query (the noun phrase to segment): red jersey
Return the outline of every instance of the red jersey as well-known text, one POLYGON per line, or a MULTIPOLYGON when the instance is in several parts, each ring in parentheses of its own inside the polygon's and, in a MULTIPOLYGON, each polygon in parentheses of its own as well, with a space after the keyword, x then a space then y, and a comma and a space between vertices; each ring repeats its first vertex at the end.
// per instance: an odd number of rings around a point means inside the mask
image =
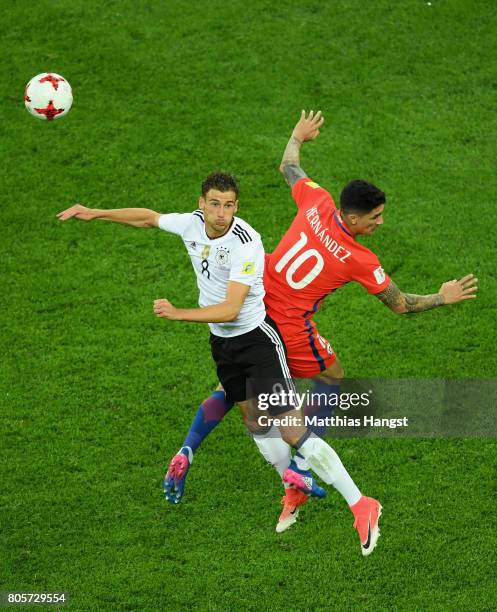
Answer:
POLYGON ((268 314, 276 323, 302 327, 303 320, 309 320, 318 309, 326 295, 350 281, 357 281, 373 294, 381 293, 388 285, 391 279, 384 272, 379 260, 373 252, 356 241, 347 228, 330 194, 309 178, 301 178, 292 187, 292 196, 298 206, 298 212, 292 224, 272 254, 266 257, 264 284, 266 292, 265 303, 268 314))

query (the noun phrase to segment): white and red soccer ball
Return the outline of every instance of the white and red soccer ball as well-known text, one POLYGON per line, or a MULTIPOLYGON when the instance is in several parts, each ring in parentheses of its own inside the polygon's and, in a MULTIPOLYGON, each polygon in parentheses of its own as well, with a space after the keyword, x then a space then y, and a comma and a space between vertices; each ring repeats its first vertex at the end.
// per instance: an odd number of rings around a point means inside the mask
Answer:
POLYGON ((40 119, 49 120, 59 119, 68 113, 71 107, 73 99, 72 90, 70 84, 62 76, 55 73, 41 73, 30 80, 26 87, 24 97, 25 105, 28 111, 34 116, 40 119))

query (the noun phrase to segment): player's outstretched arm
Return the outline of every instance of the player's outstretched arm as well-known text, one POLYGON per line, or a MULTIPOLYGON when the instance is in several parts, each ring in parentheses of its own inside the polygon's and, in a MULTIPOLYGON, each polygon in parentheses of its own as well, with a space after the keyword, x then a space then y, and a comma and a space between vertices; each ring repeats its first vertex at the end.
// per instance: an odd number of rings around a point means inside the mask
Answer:
POLYGON ((477 286, 478 279, 470 274, 459 280, 448 281, 442 285, 438 293, 430 295, 419 295, 406 293, 402 292, 392 279, 386 290, 376 295, 380 300, 393 311, 399 314, 414 313, 422 312, 428 310, 441 306, 457 303, 468 299, 472 299, 476 298, 477 286))
POLYGON ((288 184, 291 186, 299 179, 308 176, 300 166, 300 148, 303 142, 310 140, 314 140, 319 134, 319 128, 324 124, 324 118, 319 110, 316 114, 311 110, 308 115, 308 117, 303 109, 301 116, 294 129, 285 149, 280 167, 280 170, 283 174, 288 184))
POLYGON ((183 309, 174 307, 167 299, 159 299, 154 301, 154 313, 159 317, 174 320, 180 320, 193 322, 214 323, 218 323, 234 321, 237 317, 243 305, 245 299, 251 287, 245 284, 234 281, 230 281, 227 288, 226 299, 221 303, 193 309, 183 309))
POLYGON ((57 214, 57 218, 61 221, 65 221, 69 219, 74 218, 85 221, 90 221, 95 219, 106 220, 142 228, 149 228, 158 227, 160 214, 152 210, 144 208, 128 208, 108 210, 98 209, 91 209, 80 204, 76 204, 71 207, 57 214))

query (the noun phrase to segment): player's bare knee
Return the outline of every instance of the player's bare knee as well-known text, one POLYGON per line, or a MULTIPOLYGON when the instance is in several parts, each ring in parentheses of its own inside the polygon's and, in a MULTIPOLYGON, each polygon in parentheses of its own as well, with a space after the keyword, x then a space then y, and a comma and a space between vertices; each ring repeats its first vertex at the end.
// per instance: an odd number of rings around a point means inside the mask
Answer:
MULTIPOLYGON (((292 426, 281 426, 278 428, 281 436, 284 441, 291 446, 295 447, 298 442, 306 435, 307 429, 303 423, 292 426)), ((294 418, 300 418, 298 417, 294 416, 294 418)))
POLYGON ((338 358, 335 361, 328 369, 324 371, 318 376, 316 378, 323 380, 328 383, 331 384, 339 382, 344 378, 344 371, 342 366, 338 358))
POLYGON ((258 436, 263 436, 270 432, 271 426, 270 424, 265 425, 261 425, 257 420, 249 419, 244 419, 244 423, 251 434, 258 436))
POLYGON ((250 407, 248 401, 243 401, 238 403, 243 421, 249 432, 255 435, 264 435, 270 431, 271 425, 265 423, 261 423, 261 421, 250 407))
POLYGON ((287 432, 281 432, 282 439, 288 444, 293 447, 295 448, 302 436, 301 435, 297 435, 287 432))

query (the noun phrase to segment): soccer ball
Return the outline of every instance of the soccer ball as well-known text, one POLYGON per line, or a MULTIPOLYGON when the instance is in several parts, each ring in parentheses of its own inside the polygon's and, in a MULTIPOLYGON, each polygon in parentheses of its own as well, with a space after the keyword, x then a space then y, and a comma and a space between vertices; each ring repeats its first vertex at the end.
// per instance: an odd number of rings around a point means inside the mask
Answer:
POLYGON ((68 113, 71 107, 73 99, 71 85, 61 76, 54 73, 41 73, 30 80, 26 87, 24 97, 25 105, 28 111, 34 116, 40 119, 51 121, 62 117, 68 113))

